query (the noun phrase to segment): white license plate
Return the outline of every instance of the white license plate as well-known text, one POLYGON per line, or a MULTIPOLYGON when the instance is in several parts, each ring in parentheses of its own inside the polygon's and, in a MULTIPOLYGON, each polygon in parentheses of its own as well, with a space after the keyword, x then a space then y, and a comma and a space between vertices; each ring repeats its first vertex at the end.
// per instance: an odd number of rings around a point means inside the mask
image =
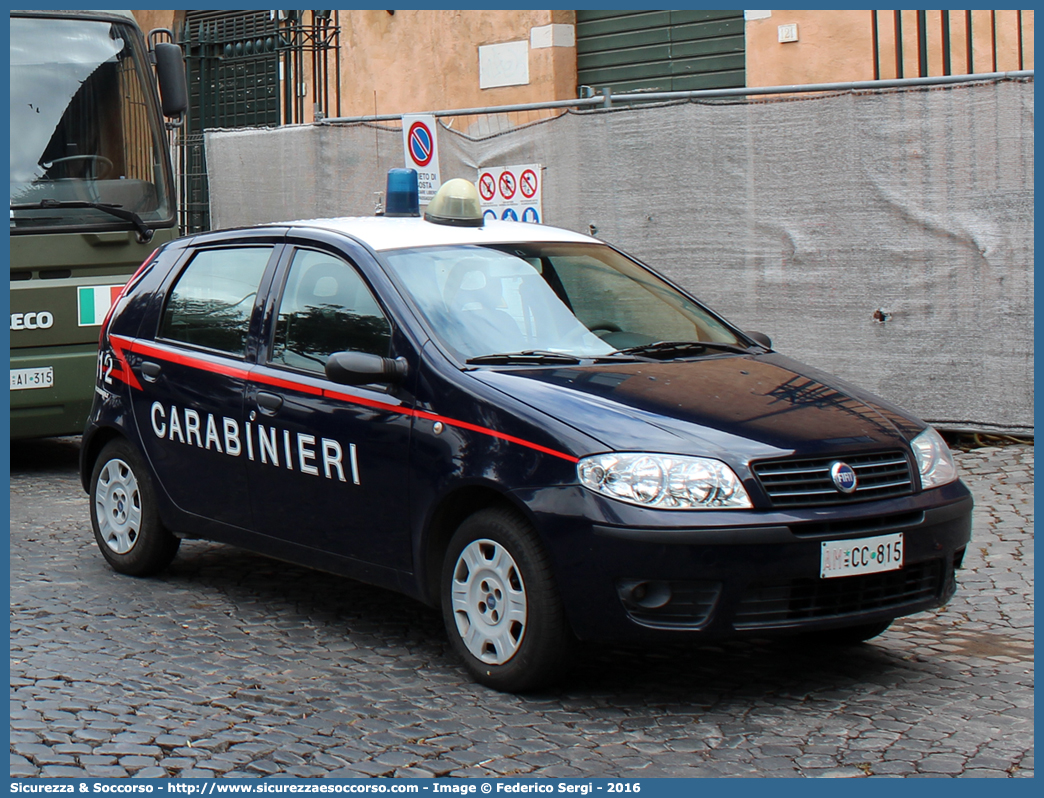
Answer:
POLYGON ((824 579, 896 570, 902 568, 904 553, 903 533, 840 541, 827 541, 822 543, 820 577, 824 579))
POLYGON ((48 366, 43 368, 15 369, 10 370, 10 391, 53 387, 54 383, 53 367, 48 366))

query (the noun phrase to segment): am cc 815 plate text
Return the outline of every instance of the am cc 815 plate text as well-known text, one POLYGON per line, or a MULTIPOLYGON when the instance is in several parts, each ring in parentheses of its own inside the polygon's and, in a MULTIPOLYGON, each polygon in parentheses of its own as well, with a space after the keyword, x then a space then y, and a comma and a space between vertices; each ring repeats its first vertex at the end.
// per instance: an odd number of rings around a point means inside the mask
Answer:
POLYGON ((902 532, 895 534, 840 541, 826 541, 822 542, 820 577, 825 579, 839 577, 897 570, 902 567, 904 553, 902 532))

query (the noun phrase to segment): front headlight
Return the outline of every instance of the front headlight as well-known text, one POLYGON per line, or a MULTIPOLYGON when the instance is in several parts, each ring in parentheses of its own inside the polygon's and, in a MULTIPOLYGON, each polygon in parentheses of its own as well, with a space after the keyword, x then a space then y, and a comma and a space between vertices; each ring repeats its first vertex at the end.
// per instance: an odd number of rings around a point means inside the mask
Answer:
POLYGON ((922 487, 926 489, 937 487, 954 481, 958 478, 956 465, 949 448, 942 436, 934 429, 929 427, 911 442, 912 450, 920 472, 922 487))
POLYGON ((740 480, 728 465, 711 458, 641 453, 605 453, 581 459, 576 467, 581 485, 601 494, 636 505, 661 509, 720 509, 751 508, 752 504, 740 480))

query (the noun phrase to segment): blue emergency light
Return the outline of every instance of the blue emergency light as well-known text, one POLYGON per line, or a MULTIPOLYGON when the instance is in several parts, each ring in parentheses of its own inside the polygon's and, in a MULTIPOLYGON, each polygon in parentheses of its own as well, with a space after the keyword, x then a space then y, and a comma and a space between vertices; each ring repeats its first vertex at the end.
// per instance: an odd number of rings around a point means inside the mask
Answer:
POLYGON ((409 168, 397 168, 389 170, 387 177, 385 217, 416 217, 420 215, 418 181, 418 174, 416 170, 409 168))

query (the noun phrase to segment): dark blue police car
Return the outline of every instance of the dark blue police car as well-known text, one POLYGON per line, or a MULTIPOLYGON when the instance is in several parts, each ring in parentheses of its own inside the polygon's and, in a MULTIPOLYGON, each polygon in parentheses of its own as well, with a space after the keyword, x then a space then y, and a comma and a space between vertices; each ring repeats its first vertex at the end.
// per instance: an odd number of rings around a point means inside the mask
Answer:
POLYGON ((133 576, 154 573, 170 563, 183 537, 212 539, 397 590, 441 608, 448 634, 475 679, 498 689, 523 691, 561 673, 577 640, 666 642, 747 634, 813 633, 822 638, 854 642, 880 634, 894 618, 942 604, 951 596, 970 532, 972 500, 939 433, 892 405, 772 351, 768 337, 739 330, 670 282, 598 239, 545 226, 483 220, 474 186, 458 179, 447 183, 422 218, 374 218, 304 221, 203 234, 164 244, 131 280, 102 330, 96 398, 82 446, 82 473, 98 547, 114 569, 133 576))

